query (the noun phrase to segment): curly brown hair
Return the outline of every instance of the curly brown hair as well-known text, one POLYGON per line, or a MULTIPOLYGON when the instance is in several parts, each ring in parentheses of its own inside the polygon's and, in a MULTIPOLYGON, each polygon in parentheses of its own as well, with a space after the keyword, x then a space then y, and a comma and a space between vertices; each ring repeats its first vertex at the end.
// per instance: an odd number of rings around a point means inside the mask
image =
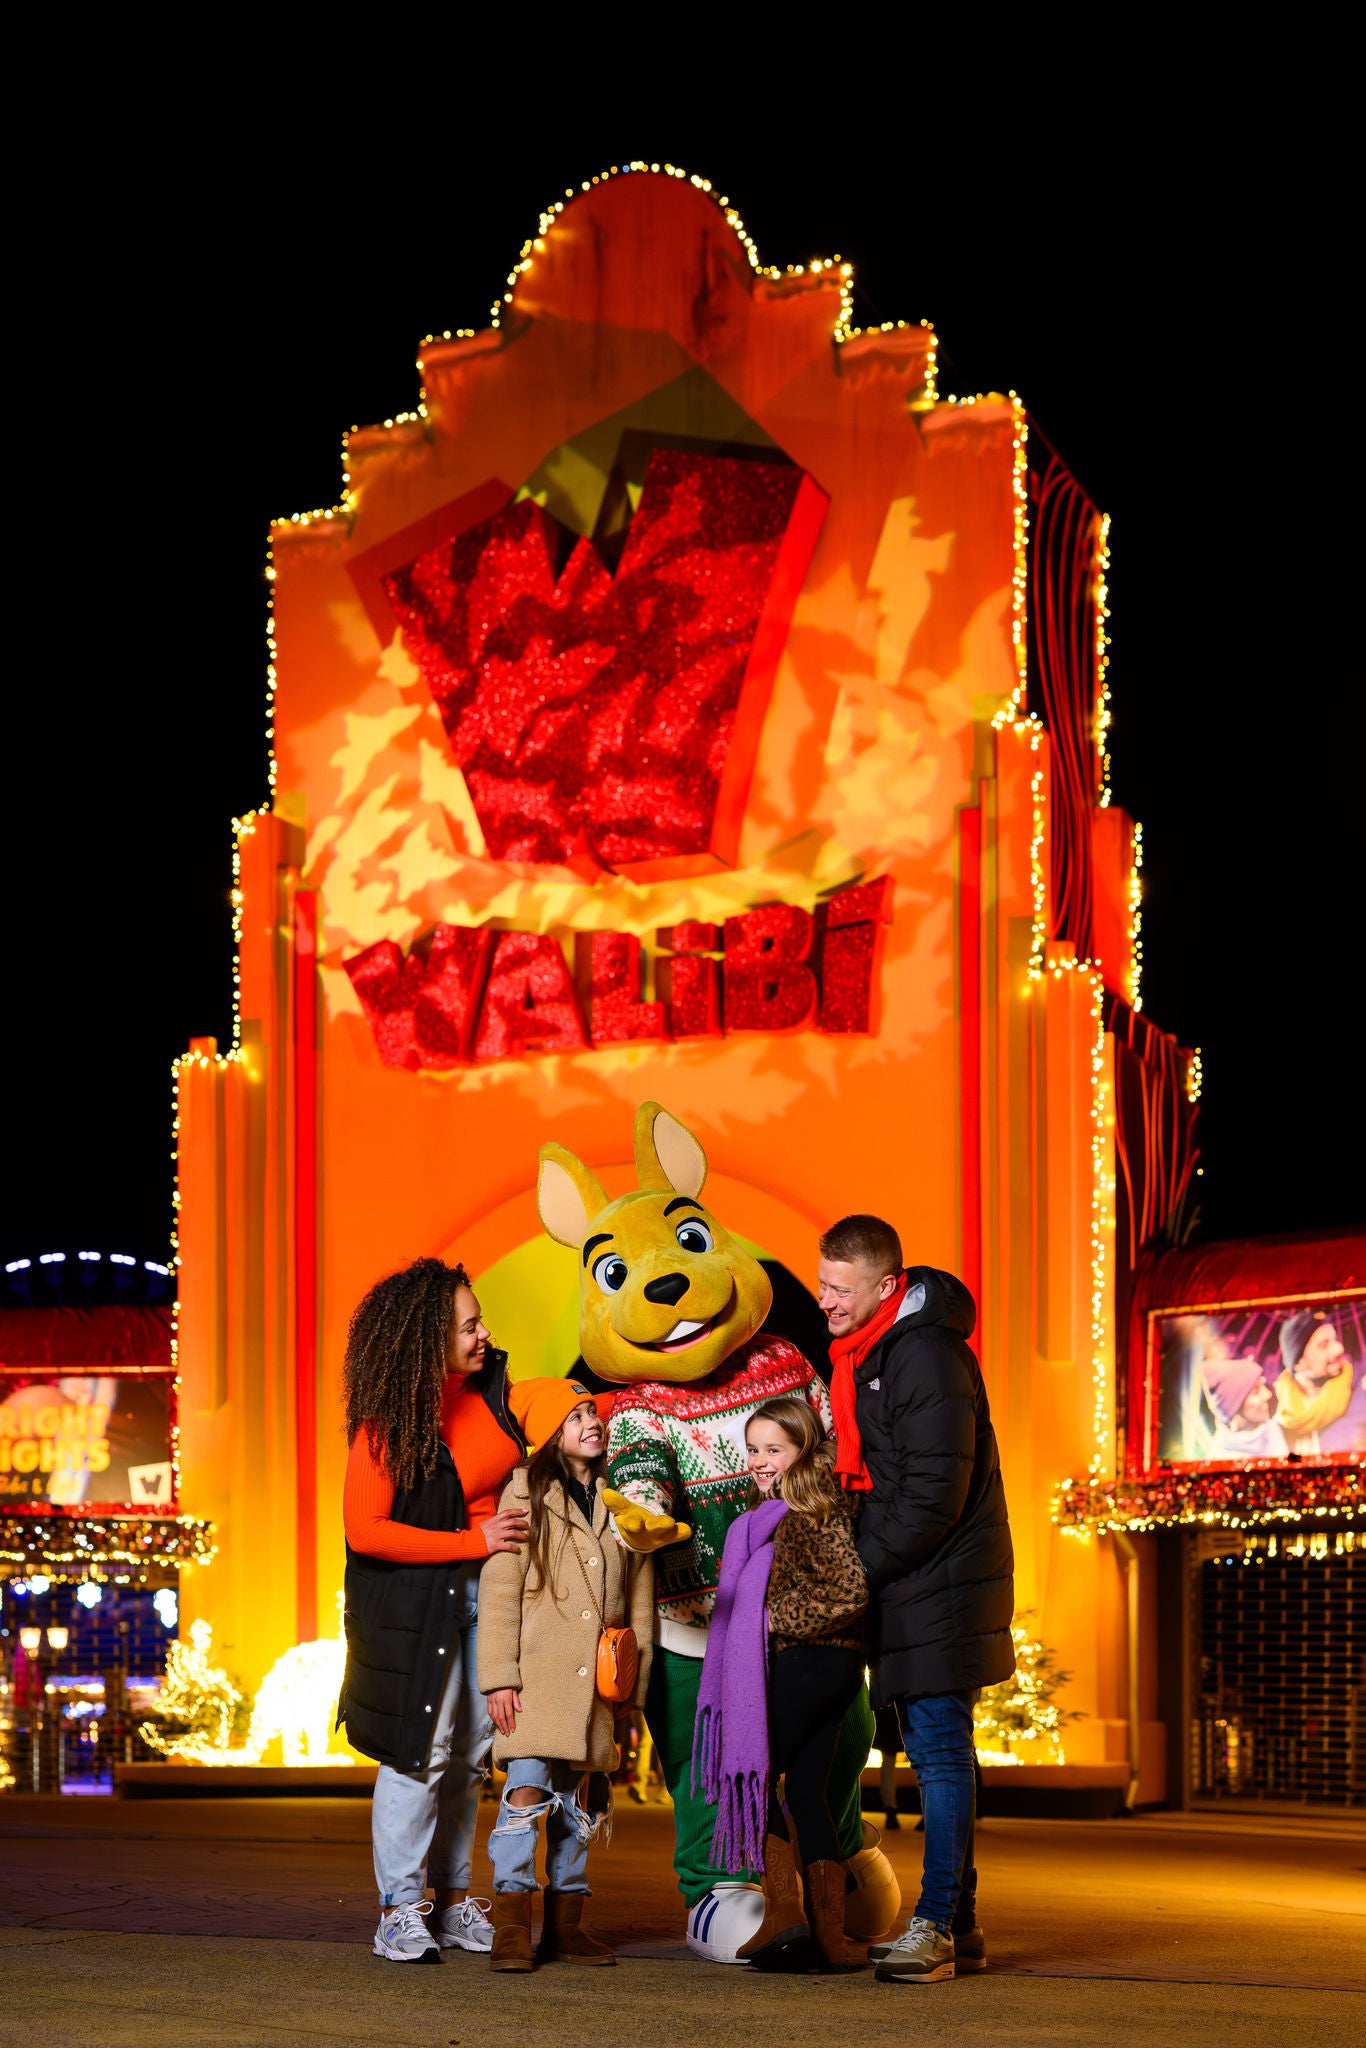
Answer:
POLYGON ((343 1366, 348 1445, 363 1426, 369 1429, 373 1451, 399 1491, 409 1490, 434 1471, 439 1451, 441 1406, 447 1370, 447 1352, 456 1288, 471 1285, 463 1265, 448 1266, 438 1258, 424 1257, 377 1283, 360 1302, 351 1320, 343 1366))

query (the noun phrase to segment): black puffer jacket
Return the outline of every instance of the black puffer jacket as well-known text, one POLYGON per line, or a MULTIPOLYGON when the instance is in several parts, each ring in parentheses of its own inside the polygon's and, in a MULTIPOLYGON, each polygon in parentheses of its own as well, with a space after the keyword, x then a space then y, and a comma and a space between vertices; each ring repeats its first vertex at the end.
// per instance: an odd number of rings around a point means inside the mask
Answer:
POLYGON ((1013 1553, 997 1446, 979 1366, 967 1342, 975 1323, 975 1307, 965 1286, 951 1275, 928 1267, 909 1268, 905 1311, 855 1372, 856 1410, 863 1451, 874 1486, 861 1516, 857 1545, 869 1578, 877 1621, 876 1699, 881 1704, 902 1696, 967 1690, 1000 1682, 1012 1673, 1013 1553))
MULTIPOLYGON (((354 1747, 377 1762, 408 1773, 425 1769, 460 1612, 461 1564, 398 1563, 355 1551, 348 1543, 345 1582, 346 1666, 336 1719, 354 1747)), ((460 1478, 448 1445, 440 1443, 435 1471, 411 1490, 395 1492, 390 1519, 423 1530, 460 1531, 469 1526, 460 1478)), ((509 1465, 525 1451, 524 1439, 506 1403, 506 1354, 492 1347, 474 1384, 509 1438, 509 1465)))

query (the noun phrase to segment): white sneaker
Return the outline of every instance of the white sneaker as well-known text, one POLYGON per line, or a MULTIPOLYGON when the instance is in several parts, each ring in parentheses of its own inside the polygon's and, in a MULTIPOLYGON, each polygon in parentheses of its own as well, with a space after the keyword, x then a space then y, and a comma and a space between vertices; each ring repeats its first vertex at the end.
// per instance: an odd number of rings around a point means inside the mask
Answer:
POLYGON ((736 1963, 742 1960, 736 1951, 759 1930, 764 1918, 765 1898, 761 1888, 741 1883, 718 1883, 687 1913, 687 1947, 701 1959, 719 1963, 736 1963))
POLYGON ((454 1947, 473 1952, 488 1952, 492 1946, 494 1930, 486 1910, 492 1905, 489 1899, 468 1898, 437 1913, 430 1924, 439 1947, 443 1949, 454 1947))
POLYGON ((431 1901, 423 1901, 397 1906, 382 1912, 373 1944, 373 1953, 387 1960, 405 1963, 435 1964, 440 1962, 440 1949, 427 1930, 424 1918, 433 1911, 431 1901))

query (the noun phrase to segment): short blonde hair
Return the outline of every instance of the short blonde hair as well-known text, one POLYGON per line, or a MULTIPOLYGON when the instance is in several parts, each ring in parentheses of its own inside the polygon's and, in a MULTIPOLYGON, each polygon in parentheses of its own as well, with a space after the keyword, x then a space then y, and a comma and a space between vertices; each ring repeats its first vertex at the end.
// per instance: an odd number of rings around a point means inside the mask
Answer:
POLYGON ((830 1227, 819 1239, 819 1251, 824 1258, 841 1263, 859 1260, 875 1268, 879 1276, 900 1273, 904 1264, 899 1234, 883 1219, 867 1214, 855 1214, 844 1218, 830 1227))

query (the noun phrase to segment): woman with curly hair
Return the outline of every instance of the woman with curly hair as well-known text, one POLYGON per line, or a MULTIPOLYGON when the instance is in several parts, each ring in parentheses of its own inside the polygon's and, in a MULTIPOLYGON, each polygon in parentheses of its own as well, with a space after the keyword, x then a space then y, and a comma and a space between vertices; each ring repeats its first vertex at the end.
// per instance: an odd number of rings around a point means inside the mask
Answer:
POLYGON ((492 1925, 468 1890, 480 1768, 493 1732, 476 1679, 475 1630, 480 1565, 492 1553, 517 1550, 527 1534, 525 1513, 499 1511, 499 1493, 526 1448, 506 1403, 506 1356, 492 1346, 464 1268, 424 1257, 372 1287, 352 1318, 343 1370, 349 1452, 343 1503, 347 1553, 345 1600, 348 1654, 338 1717, 354 1746, 380 1764, 372 1806, 372 1844, 381 1911, 373 1952, 397 1962, 437 1963, 443 1947, 488 1950, 492 1925))

